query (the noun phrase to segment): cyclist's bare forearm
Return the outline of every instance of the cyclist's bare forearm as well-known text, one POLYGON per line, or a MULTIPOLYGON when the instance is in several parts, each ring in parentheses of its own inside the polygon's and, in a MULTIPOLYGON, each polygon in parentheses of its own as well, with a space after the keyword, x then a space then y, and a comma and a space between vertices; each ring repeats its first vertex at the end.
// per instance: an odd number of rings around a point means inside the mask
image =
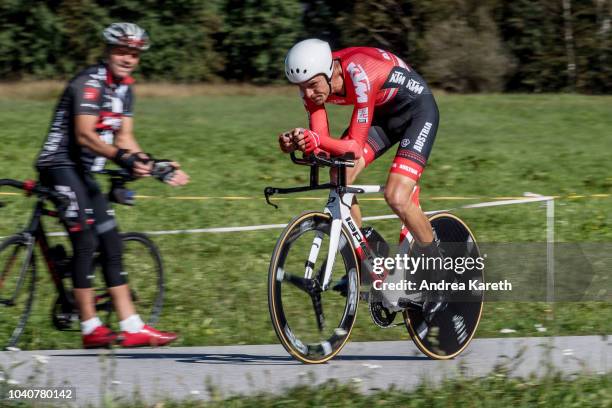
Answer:
POLYGON ((118 148, 112 145, 106 143, 100 139, 100 135, 96 131, 96 125, 98 121, 98 116, 94 115, 77 115, 75 118, 75 132, 76 140, 79 145, 88 149, 98 155, 103 156, 109 159, 112 159, 116 156, 118 148))
POLYGON ((101 141, 98 134, 94 131, 80 131, 76 133, 77 143, 81 146, 86 148, 98 155, 103 156, 109 159, 113 159, 117 155, 118 148, 112 145, 107 144, 101 141))
POLYGON ((141 152, 143 151, 139 145, 133 137, 131 138, 127 138, 120 140, 116 140, 114 144, 115 144, 116 147, 123 149, 131 153, 136 153, 141 152))
POLYGON ((133 119, 127 115, 122 118, 122 124, 121 128, 116 135, 114 142, 115 146, 126 150, 131 153, 143 152, 136 139, 133 132, 133 119))

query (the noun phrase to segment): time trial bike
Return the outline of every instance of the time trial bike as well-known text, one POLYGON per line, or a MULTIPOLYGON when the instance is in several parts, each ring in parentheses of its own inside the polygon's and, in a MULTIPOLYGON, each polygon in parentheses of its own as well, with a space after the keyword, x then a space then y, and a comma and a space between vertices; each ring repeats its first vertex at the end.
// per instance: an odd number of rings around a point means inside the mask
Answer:
MULTIPOLYGON (((434 359, 450 359, 460 354, 467 346, 475 334, 481 316, 483 304, 483 291, 478 289, 481 285, 472 285, 477 289, 469 289, 469 282, 484 283, 484 267, 451 272, 448 282, 452 288, 446 291, 444 307, 431 318, 423 315, 424 290, 406 290, 400 285, 411 278, 404 266, 376 271, 376 258, 386 258, 389 254, 389 244, 371 227, 359 228, 349 211, 355 195, 383 192, 385 186, 371 185, 346 185, 346 168, 354 166, 354 156, 333 157, 312 155, 299 158, 291 152, 291 159, 295 164, 310 166, 310 182, 308 186, 289 188, 267 187, 264 191, 267 202, 273 206, 269 198, 276 194, 287 194, 316 190, 329 190, 329 198, 324 211, 311 211, 302 213, 289 222, 279 238, 272 254, 268 277, 268 304, 272 323, 278 338, 290 355, 305 363, 323 363, 338 354, 348 340, 356 320, 359 299, 367 300, 370 316, 376 325, 384 328, 393 327, 396 315, 402 312, 403 322, 417 347, 427 356, 434 359), (331 167, 333 176, 330 183, 319 184, 319 167, 331 167), (379 290, 383 283, 402 290, 379 290)), ((454 214, 440 212, 429 217, 436 241, 446 261, 462 258, 481 259, 480 251, 472 233, 466 224, 454 214)), ((415 241, 409 230, 402 225, 397 255, 416 256, 415 241)), ((419 190, 417 186, 410 197, 418 205, 419 190)))

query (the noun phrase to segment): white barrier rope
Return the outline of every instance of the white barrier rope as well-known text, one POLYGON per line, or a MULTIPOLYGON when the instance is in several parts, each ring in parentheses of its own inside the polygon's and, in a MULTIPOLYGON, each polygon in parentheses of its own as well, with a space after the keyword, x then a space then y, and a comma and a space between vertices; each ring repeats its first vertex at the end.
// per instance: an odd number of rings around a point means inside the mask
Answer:
MULTIPOLYGON (((229 227, 204 228, 194 229, 169 230, 149 231, 143 232, 150 235, 170 235, 185 234, 208 233, 223 233, 240 232, 279 229, 285 228, 287 224, 265 224, 260 225, 229 227)), ((447 209, 429 211, 425 214, 434 214, 442 212, 448 212, 461 209, 493 207, 538 202, 552 202, 555 198, 551 196, 543 196, 531 193, 525 193, 528 197, 521 199, 502 200, 471 204, 447 209)), ((391 215, 385 215, 364 217, 363 221, 369 221, 391 219, 399 218, 393 214, 391 215)), ((49 236, 66 236, 66 232, 55 232, 46 234, 49 236)), ((0 237, 1 239, 6 237, 0 237)))

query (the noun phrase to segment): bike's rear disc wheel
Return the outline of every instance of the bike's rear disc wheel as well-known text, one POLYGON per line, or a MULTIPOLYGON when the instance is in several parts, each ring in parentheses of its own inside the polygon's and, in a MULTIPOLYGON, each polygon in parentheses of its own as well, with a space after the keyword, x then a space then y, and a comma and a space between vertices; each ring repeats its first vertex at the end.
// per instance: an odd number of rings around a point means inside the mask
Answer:
MULTIPOLYGON (((430 324, 425 320, 420 309, 408 309, 403 313, 406 326, 416 346, 429 357, 435 359, 450 359, 460 354, 468 345, 476 332, 482 312, 483 302, 483 291, 462 291, 459 298, 454 298, 451 292, 449 304, 444 310, 437 312, 430 324)), ((452 214, 437 214, 429 218, 433 229, 443 248, 445 243, 457 243, 448 246, 454 250, 444 256, 458 257, 463 256, 475 259, 481 256, 473 234, 464 222, 452 214)), ((484 283, 484 274, 482 269, 474 268, 459 275, 455 274, 455 278, 469 289, 469 279, 484 283)))
MULTIPOLYGON (((163 265, 160 253, 155 244, 144 234, 130 232, 121 234, 123 246, 123 255, 122 262, 127 281, 136 311, 147 324, 155 324, 159 319, 163 307, 164 291, 164 276, 163 265)), ((96 291, 98 308, 104 305, 104 310, 108 312, 107 323, 112 324, 116 323, 116 316, 113 312, 111 300, 106 290, 96 291)), ((97 279, 102 279, 102 271, 99 262, 96 262, 97 269, 95 274, 97 279)))
POLYGON ((0 246, 0 348, 15 347, 24 329, 32 307, 35 288, 35 264, 32 247, 23 236, 14 236, 5 240, 0 246))
POLYGON ((310 212, 297 217, 286 227, 275 247, 269 268, 268 293, 269 309, 273 325, 280 342, 292 356, 305 363, 322 363, 334 357, 349 339, 355 321, 359 297, 359 282, 358 261, 346 231, 342 230, 338 252, 333 266, 331 287, 346 274, 348 283, 346 297, 335 291, 329 289, 321 293, 321 301, 326 324, 323 330, 319 331, 310 296, 289 281, 290 275, 304 279, 305 266, 316 234, 323 236, 317 261, 314 266, 313 276, 322 280, 322 272, 328 251, 331 220, 329 215, 318 212, 310 212))

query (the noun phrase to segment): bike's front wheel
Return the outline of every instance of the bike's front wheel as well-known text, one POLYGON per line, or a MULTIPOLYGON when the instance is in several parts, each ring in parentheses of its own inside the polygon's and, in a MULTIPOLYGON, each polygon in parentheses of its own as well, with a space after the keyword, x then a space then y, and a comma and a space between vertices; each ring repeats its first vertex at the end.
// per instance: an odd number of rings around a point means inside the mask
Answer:
POLYGON ((320 212, 307 212, 292 220, 280 236, 273 253, 269 269, 268 290, 268 302, 272 324, 281 343, 292 356, 305 363, 322 363, 334 357, 342 348, 349 338, 356 316, 359 297, 359 264, 348 233, 345 229, 341 228, 337 252, 332 270, 332 280, 328 287, 322 287, 327 257, 330 245, 331 216, 320 212), (342 280, 339 291, 331 289, 342 280))
MULTIPOLYGON (((123 255, 122 260, 132 299, 137 311, 147 324, 155 324, 159 319, 163 307, 164 291, 164 273, 162 260, 159 250, 153 242, 144 234, 131 232, 121 234, 123 246, 123 255)), ((111 324, 114 317, 111 299, 106 289, 99 289, 96 295, 96 306, 99 311, 104 311, 108 312, 107 323, 111 324)), ((101 270, 97 270, 95 274, 97 279, 102 276, 101 270)), ((97 268, 101 268, 101 263, 99 257, 95 263, 97 268)))
MULTIPOLYGON (((483 304, 483 291, 478 289, 480 283, 484 283, 484 267, 462 268, 461 273, 457 273, 457 267, 453 272, 452 282, 463 289, 447 292, 447 298, 448 302, 446 308, 436 313, 431 321, 424 319, 421 309, 413 308, 404 311, 404 319, 408 330, 415 344, 424 354, 434 359, 449 359, 455 357, 465 350, 476 332, 481 316, 483 304)), ((480 251, 473 234, 465 223, 461 219, 451 214, 442 213, 431 216, 430 221, 446 261, 452 259, 454 265, 464 265, 465 259, 482 260, 480 251), (454 261, 463 258, 460 263, 454 261)))
POLYGON ((33 252, 33 244, 24 236, 16 235, 8 238, 0 244, 0 347, 4 348, 15 346, 24 329, 31 310, 35 288, 35 264, 33 252))

